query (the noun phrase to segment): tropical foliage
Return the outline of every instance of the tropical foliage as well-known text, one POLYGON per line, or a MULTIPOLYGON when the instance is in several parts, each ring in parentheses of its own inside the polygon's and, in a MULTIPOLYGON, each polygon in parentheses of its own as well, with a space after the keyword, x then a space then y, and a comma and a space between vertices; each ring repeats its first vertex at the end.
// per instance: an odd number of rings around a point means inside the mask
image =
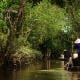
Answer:
POLYGON ((58 4, 58 1, 54 0, 42 0, 36 1, 32 0, 28 1, 24 0, 1 0, 0 3, 0 51, 1 55, 10 54, 10 58, 11 56, 11 54, 16 54, 14 53, 19 52, 19 50, 23 52, 22 54, 24 54, 26 50, 26 53, 35 54, 34 52, 38 50, 40 51, 50 49, 51 53, 61 53, 65 50, 63 49, 71 50, 72 40, 73 42, 76 38, 76 36, 79 32, 79 28, 80 22, 79 24, 80 18, 80 11, 79 6, 77 6, 79 2, 75 0, 70 2, 67 0, 65 0, 65 2, 62 0, 60 0, 60 4, 58 4), (29 52, 28 53, 29 48, 30 50, 29 52), (31 48, 32 50, 31 52, 31 48))

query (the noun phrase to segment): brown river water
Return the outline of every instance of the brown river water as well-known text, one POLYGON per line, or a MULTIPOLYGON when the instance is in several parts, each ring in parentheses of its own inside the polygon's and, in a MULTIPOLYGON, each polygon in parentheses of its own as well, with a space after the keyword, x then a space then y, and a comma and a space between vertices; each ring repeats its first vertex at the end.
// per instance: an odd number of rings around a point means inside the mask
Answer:
POLYGON ((43 62, 37 62, 33 64, 28 65, 24 68, 21 68, 17 70, 16 69, 12 70, 0 70, 0 80, 80 80, 80 72, 79 71, 75 72, 71 72, 64 70, 64 61, 52 60, 47 60, 43 62))

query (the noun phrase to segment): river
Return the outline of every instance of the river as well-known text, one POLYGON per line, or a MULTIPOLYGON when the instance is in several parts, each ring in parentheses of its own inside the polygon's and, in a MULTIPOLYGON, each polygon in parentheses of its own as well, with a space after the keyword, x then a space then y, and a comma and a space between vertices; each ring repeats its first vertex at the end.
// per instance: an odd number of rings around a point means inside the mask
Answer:
POLYGON ((47 60, 42 62, 37 62, 33 64, 27 65, 26 68, 21 68, 17 70, 16 69, 12 70, 0 70, 0 80, 80 80, 80 72, 71 72, 64 70, 64 61, 51 60, 47 60))

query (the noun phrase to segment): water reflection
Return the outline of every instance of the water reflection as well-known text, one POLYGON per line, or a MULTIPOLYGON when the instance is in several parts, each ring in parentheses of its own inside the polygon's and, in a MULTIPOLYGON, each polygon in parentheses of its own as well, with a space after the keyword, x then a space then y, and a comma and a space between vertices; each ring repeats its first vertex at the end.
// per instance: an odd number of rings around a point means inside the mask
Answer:
POLYGON ((59 61, 55 60, 57 61, 53 60, 55 61, 51 60, 44 60, 42 63, 42 68, 40 69, 48 69, 46 70, 51 69, 60 68, 64 68, 64 61, 59 61))
POLYGON ((80 72, 74 72, 70 75, 72 76, 71 79, 72 80, 80 80, 80 72))
POLYGON ((14 71, 8 70, 0 70, 0 80, 80 80, 80 72, 69 72, 64 70, 64 61, 56 61, 50 60, 46 60, 44 61, 39 63, 37 62, 33 64, 28 65, 26 68, 17 70, 12 70, 14 71))
POLYGON ((42 64, 42 69, 50 69, 51 67, 51 60, 48 60, 46 59, 42 62, 43 66, 42 64), (45 64, 44 65, 44 63, 45 63, 45 64))

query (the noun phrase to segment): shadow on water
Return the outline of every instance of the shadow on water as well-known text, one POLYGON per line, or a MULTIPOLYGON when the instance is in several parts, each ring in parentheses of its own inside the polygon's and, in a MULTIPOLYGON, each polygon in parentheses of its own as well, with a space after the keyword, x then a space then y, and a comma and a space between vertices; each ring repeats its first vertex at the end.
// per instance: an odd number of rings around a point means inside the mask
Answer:
POLYGON ((64 70, 64 61, 60 61, 50 60, 46 60, 42 62, 37 62, 33 64, 28 65, 27 67, 22 69, 16 70, 17 69, 11 70, 6 70, 8 69, 4 70, 0 70, 0 80, 80 80, 80 72, 69 72, 64 70))

